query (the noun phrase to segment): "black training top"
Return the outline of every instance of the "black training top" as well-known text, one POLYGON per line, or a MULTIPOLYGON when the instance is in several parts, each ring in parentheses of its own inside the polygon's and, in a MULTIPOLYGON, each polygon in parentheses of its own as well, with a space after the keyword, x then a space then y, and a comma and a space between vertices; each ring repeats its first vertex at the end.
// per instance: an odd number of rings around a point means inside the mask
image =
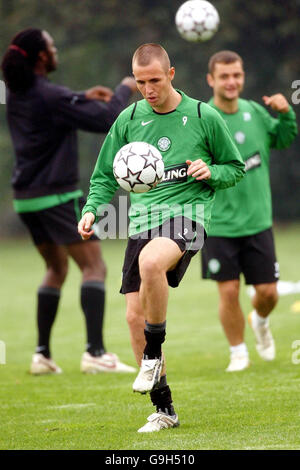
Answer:
POLYGON ((130 88, 124 85, 119 85, 116 89, 111 101, 107 103, 87 99, 84 92, 74 92, 67 88, 52 83, 45 77, 37 76, 34 85, 25 93, 21 94, 8 92, 7 101, 7 117, 16 157, 12 180, 15 199, 23 199, 55 194, 64 193, 75 190, 79 179, 77 141, 76 130, 79 129, 91 132, 107 132, 122 109, 127 105, 131 92, 130 88))

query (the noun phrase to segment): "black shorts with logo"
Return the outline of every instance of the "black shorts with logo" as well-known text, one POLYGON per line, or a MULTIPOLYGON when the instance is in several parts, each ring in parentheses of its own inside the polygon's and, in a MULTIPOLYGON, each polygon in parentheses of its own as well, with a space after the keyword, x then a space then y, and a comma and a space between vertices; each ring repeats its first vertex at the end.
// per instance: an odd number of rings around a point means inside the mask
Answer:
POLYGON ((276 258, 272 228, 250 236, 236 238, 220 237, 208 237, 202 252, 202 277, 205 279, 211 279, 219 282, 239 279, 242 272, 245 278, 246 284, 254 285, 259 284, 276 282, 279 278, 279 265, 276 258))
MULTIPOLYGON (((35 245, 39 245, 45 243, 52 243, 58 245, 65 245, 79 242, 83 242, 77 230, 77 225, 81 216, 81 211, 85 203, 85 199, 81 197, 70 200, 66 203, 42 210, 33 212, 19 213, 20 218, 27 227, 33 240, 35 245)), ((88 240, 97 240, 99 239, 94 235, 88 240)))
POLYGON ((152 239, 159 237, 164 237, 169 238, 176 243, 184 254, 177 264, 174 270, 167 272, 167 276, 168 284, 172 287, 177 287, 182 279, 192 258, 202 247, 206 236, 204 228, 198 223, 184 217, 176 217, 167 221, 160 226, 148 231, 136 235, 129 238, 122 271, 123 271, 122 285, 120 291, 123 294, 139 291, 141 280, 139 272, 139 266, 138 262, 141 251, 152 239))

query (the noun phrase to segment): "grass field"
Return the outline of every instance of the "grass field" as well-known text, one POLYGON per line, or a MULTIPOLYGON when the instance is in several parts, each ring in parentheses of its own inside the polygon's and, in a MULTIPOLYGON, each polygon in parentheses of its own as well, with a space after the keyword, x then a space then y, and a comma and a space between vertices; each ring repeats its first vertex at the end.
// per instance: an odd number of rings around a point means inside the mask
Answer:
MULTIPOLYGON (((85 342, 83 317, 79 308, 79 292, 80 276, 75 266, 71 263, 69 276, 63 291, 59 313, 54 328, 52 347, 54 358, 65 372, 60 376, 33 377, 27 374, 36 339, 35 320, 35 291, 43 275, 43 265, 30 241, 26 240, 0 241, 0 290, 0 339, 6 343, 7 353, 6 365, 0 365, 0 449, 110 449, 147 450, 242 449, 300 449, 299 421, 300 417, 299 391, 300 381, 300 365, 292 364, 292 341, 300 340, 299 315, 291 312, 291 305, 300 299, 300 294, 282 296, 272 317, 271 324, 277 347, 277 357, 273 363, 265 363, 256 355, 253 333, 246 328, 246 341, 249 347, 252 365, 247 371, 230 374, 223 372, 228 363, 228 346, 217 317, 217 291, 214 282, 200 280, 199 257, 195 257, 179 289, 171 290, 170 295, 165 349, 168 367, 168 380, 172 388, 174 402, 182 425, 178 428, 146 436, 136 432, 153 410, 148 397, 133 394, 131 390, 134 375, 109 375, 83 376, 78 369, 85 342)), ((105 241, 102 246, 108 269, 107 292, 107 311, 105 330, 107 349, 120 355, 123 361, 134 364, 124 312, 124 300, 118 292, 125 242, 105 241)), ((300 225, 287 228, 276 229, 277 254, 280 261, 282 280, 299 281, 299 251, 300 225)), ((246 314, 250 309, 250 301, 243 287, 241 300, 246 314)))

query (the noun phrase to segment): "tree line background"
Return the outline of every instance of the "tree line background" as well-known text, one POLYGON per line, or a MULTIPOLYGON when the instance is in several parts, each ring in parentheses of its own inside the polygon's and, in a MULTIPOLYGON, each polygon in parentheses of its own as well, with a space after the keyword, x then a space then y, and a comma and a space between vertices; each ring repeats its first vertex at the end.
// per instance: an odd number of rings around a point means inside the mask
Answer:
MULTIPOLYGON (((2 57, 13 36, 26 27, 36 27, 46 30, 52 35, 58 48, 59 64, 57 71, 50 75, 51 80, 76 90, 82 90, 97 84, 102 84, 114 88, 124 76, 131 73, 131 57, 137 47, 144 42, 156 42, 165 46, 176 69, 174 85, 194 97, 204 101, 210 99, 211 93, 206 81, 207 64, 210 56, 218 50, 229 49, 236 51, 243 57, 246 74, 246 84, 243 97, 255 100, 262 104, 261 96, 282 92, 291 103, 293 92, 292 83, 300 77, 299 32, 300 0, 265 0, 261 2, 246 2, 242 0, 214 0, 213 3, 218 10, 221 20, 219 31, 212 40, 204 43, 189 43, 179 36, 174 23, 175 13, 184 0, 0 0, 0 52, 2 57)), ((300 220, 300 175, 299 136, 292 146, 284 151, 272 151, 271 166, 271 179, 273 191, 273 209, 275 221, 300 220)), ((12 209, 12 196, 10 181, 14 160, 14 156, 5 118, 5 105, 1 104, 0 112, 0 235, 13 235, 24 231, 12 209)), ((79 132, 81 174, 81 186, 86 193, 91 174, 104 136, 79 132)), ((300 105, 293 105, 300 123, 300 105)))

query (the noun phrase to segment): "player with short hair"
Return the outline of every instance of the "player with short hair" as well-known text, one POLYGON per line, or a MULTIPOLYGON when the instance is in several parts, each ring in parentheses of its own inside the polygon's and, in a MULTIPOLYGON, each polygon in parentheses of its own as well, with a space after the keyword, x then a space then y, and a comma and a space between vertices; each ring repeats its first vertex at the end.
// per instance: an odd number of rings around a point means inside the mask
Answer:
POLYGON ((91 132, 107 132, 121 110, 127 105, 129 97, 136 88, 134 80, 130 77, 124 78, 114 93, 108 87, 98 86, 79 93, 50 82, 47 77, 57 66, 57 50, 50 34, 38 29, 31 28, 22 31, 15 36, 3 58, 2 69, 8 90, 7 105, 7 117, 16 157, 12 181, 14 192, 14 208, 29 230, 35 244, 46 265, 46 274, 38 291, 37 319, 38 333, 38 344, 31 365, 31 374, 60 373, 60 369, 51 358, 50 345, 50 334, 57 312, 61 289, 67 274, 69 257, 73 258, 82 273, 81 304, 85 317, 87 333, 87 349, 82 358, 81 367, 82 372, 134 372, 133 368, 120 362, 116 355, 106 352, 102 333, 104 313, 105 291, 104 283, 106 270, 101 254, 99 241, 95 236, 87 243, 83 243, 76 228, 84 202, 78 183, 79 175, 76 130, 80 129, 91 132))
POLYGON ((220 51, 212 56, 209 62, 207 80, 209 85, 213 90, 213 98, 208 102, 225 120, 245 163, 246 175, 241 183, 235 187, 217 193, 207 240, 202 251, 202 276, 217 281, 220 298, 219 313, 221 322, 230 345, 230 363, 226 370, 232 372, 246 369, 250 364, 247 347, 244 341, 245 321, 239 300, 240 282, 240 274, 244 273, 246 284, 254 284, 255 294, 252 300, 253 309, 248 318, 256 338, 256 347, 259 354, 266 362, 275 359, 275 344, 270 330, 268 317, 276 305, 278 297, 276 284, 279 277, 279 272, 275 252, 272 229, 271 193, 269 171, 270 148, 283 149, 291 144, 297 133, 297 128, 295 114, 285 97, 279 93, 269 97, 264 95, 263 102, 278 113, 278 117, 273 119, 266 109, 256 102, 239 98, 243 89, 245 77, 242 58, 234 51, 220 51))
POLYGON ((148 192, 140 194, 131 193, 129 239, 124 262, 121 292, 126 295, 127 315, 133 349, 140 370, 132 389, 143 394, 149 392, 152 402, 156 409, 139 432, 151 432, 178 426, 179 422, 172 403, 171 392, 167 382, 161 346, 165 339, 168 296, 168 286, 177 287, 181 280, 192 258, 201 247, 209 224, 211 210, 216 190, 234 185, 244 176, 244 166, 226 126, 218 114, 206 104, 191 98, 171 86, 176 71, 170 64, 167 52, 158 44, 144 44, 138 48, 133 57, 132 67, 137 86, 144 99, 130 106, 122 112, 112 127, 102 147, 91 181, 90 191, 78 229, 84 240, 92 235, 91 227, 94 222, 99 205, 109 202, 118 186, 113 174, 113 159, 119 149, 130 142, 143 141, 154 145, 161 151, 165 167, 165 180, 148 192), (184 170, 177 173, 168 171, 175 168, 184 170))

